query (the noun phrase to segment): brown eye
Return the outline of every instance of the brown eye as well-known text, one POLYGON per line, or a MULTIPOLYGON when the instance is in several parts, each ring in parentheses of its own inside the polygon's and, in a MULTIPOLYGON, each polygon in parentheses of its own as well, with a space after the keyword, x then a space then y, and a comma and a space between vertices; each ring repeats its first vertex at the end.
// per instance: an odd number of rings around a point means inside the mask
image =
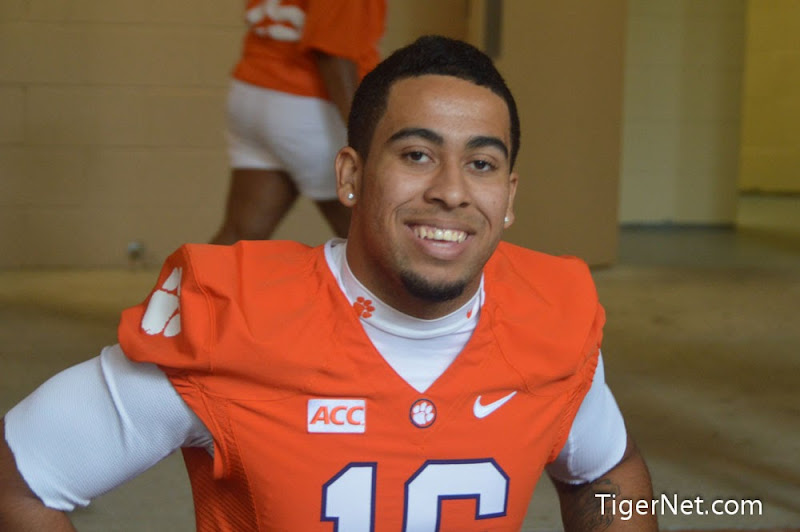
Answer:
POLYGON ((487 172, 495 169, 495 166, 491 163, 485 160, 477 160, 470 162, 474 169, 483 172, 487 172))
POLYGON ((427 155, 423 152, 419 151, 406 152, 405 157, 414 162, 423 162, 427 159, 427 155))

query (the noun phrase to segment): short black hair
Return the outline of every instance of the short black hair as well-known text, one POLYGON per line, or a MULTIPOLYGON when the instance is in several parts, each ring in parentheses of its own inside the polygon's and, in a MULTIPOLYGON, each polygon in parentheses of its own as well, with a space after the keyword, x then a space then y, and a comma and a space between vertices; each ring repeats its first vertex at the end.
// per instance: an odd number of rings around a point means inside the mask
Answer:
POLYGON ((422 36, 411 44, 397 50, 379 64, 364 77, 354 96, 348 120, 348 144, 363 157, 367 157, 376 126, 386 110, 389 91, 392 85, 399 80, 426 75, 443 75, 456 77, 487 88, 504 99, 508 107, 511 139, 510 165, 513 169, 520 143, 520 123, 515 101, 503 78, 487 55, 475 47, 465 42, 437 35, 422 36))

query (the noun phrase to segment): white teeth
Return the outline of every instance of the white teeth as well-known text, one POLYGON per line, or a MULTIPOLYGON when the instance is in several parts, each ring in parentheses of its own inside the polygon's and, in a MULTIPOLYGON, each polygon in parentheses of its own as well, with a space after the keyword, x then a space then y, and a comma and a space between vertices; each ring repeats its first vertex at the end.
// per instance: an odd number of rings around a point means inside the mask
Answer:
POLYGON ((458 230, 436 228, 425 226, 416 226, 414 229, 417 238, 460 243, 464 242, 467 236, 466 232, 458 230))

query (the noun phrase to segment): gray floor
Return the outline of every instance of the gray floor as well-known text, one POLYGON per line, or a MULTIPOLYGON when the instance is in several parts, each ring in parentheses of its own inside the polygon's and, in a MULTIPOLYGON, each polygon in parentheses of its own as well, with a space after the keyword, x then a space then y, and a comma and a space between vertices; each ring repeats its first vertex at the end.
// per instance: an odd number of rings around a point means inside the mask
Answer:
MULTIPOLYGON (((619 265, 594 272, 599 292, 608 314, 604 346, 608 377, 633 434, 648 458, 657 495, 693 501, 701 496, 708 510, 713 499, 761 501, 761 515, 703 515, 668 511, 659 518, 663 530, 800 528, 800 253, 800 222, 794 225, 800 209, 786 210, 791 223, 781 228, 751 220, 738 231, 720 229, 628 228, 621 233, 619 265)), ((97 353, 100 346, 113 342, 118 310, 143 298, 153 280, 152 271, 28 271, 0 273, 0 411, 5 411, 51 373, 97 353)), ((130 484, 106 496, 73 516, 80 531, 192 530, 191 501, 180 459, 174 456, 130 484)), ((525 530, 558 530, 557 504, 550 485, 543 480, 534 498, 525 530)))

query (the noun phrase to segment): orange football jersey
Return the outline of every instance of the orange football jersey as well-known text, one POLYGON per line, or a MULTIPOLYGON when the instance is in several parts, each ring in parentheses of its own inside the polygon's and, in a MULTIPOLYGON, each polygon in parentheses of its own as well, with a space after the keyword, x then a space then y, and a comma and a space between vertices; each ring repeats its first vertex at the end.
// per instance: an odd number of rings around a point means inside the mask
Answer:
POLYGON ((214 458, 204 449, 183 450, 193 489, 198 530, 425 531, 519 530, 543 465, 555 459, 565 441, 575 414, 591 384, 605 320, 588 270, 580 260, 553 257, 502 243, 484 269, 486 298, 476 330, 464 350, 424 394, 407 384, 376 351, 326 263, 324 250, 289 242, 256 241, 227 246, 185 245, 167 260, 155 289, 143 304, 124 311, 119 329, 119 342, 130 359, 157 363, 214 436, 214 458))
POLYGON ((360 78, 376 66, 379 59, 378 43, 384 32, 386 9, 386 0, 248 0, 245 19, 249 27, 244 39, 241 57, 233 72, 235 78, 251 84, 297 95, 326 98, 327 93, 313 54, 314 50, 351 60, 357 64, 360 78))

